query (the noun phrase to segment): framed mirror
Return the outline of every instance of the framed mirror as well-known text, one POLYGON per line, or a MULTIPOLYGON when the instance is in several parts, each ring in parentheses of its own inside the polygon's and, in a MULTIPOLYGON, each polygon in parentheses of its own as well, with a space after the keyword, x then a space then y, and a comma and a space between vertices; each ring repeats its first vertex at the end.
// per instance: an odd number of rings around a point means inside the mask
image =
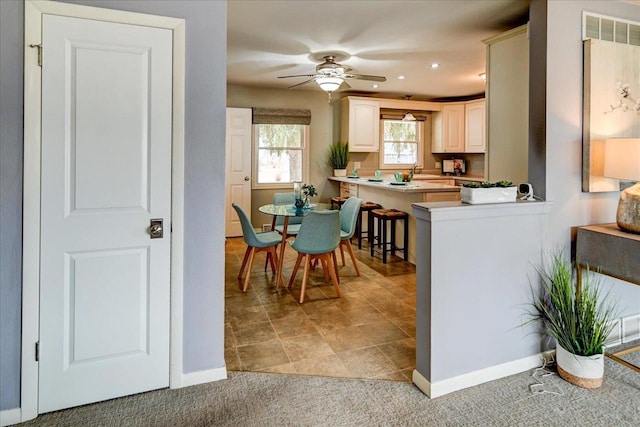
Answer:
POLYGON ((583 147, 582 192, 594 192, 617 191, 621 189, 621 185, 628 185, 616 179, 604 177, 604 143, 608 138, 621 137, 631 137, 640 138, 640 46, 630 45, 607 41, 591 39, 584 41, 584 50, 583 147))

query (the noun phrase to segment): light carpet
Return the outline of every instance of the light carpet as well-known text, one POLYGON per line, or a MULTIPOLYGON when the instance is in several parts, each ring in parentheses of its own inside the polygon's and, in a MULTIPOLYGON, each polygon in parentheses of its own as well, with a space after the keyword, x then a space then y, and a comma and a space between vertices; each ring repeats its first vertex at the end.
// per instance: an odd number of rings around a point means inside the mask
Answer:
POLYGON ((412 384, 388 381, 364 380, 246 372, 230 372, 227 380, 174 390, 160 390, 42 415, 22 426, 514 426, 640 426, 640 375, 606 358, 604 386, 596 390, 588 390, 571 385, 555 375, 542 378, 543 386, 533 387, 546 393, 532 393, 530 386, 537 382, 532 370, 430 400, 412 384))

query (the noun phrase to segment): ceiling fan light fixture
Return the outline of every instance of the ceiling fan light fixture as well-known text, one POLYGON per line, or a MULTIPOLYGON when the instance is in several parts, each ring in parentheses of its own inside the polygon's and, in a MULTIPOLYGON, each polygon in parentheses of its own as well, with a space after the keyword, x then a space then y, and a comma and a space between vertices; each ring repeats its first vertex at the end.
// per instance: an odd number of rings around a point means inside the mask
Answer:
POLYGON ((338 89, 342 83, 344 79, 337 77, 320 77, 315 80, 322 90, 330 93, 338 89))
POLYGON ((408 112, 403 116, 402 121, 416 121, 416 119, 411 112, 408 112))

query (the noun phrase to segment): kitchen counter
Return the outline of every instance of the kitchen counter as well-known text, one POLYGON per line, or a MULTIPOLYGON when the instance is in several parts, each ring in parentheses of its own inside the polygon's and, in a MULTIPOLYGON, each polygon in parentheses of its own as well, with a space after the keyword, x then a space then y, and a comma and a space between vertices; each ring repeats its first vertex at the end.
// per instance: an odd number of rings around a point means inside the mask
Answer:
MULTIPOLYGON (((416 224, 411 208, 412 203, 460 201, 460 187, 441 183, 431 183, 427 181, 413 181, 403 185, 394 185, 389 183, 393 176, 383 176, 383 182, 371 182, 372 177, 359 177, 361 178, 330 177, 329 180, 341 186, 339 194, 343 196, 355 196, 363 200, 377 203, 388 209, 397 209, 409 213, 409 233, 408 260, 415 264, 415 256, 416 240, 415 236, 416 224)), ((396 236, 396 243, 398 247, 403 246, 403 236, 398 225, 398 232, 396 236)))
POLYGON ((426 180, 417 180, 409 182, 404 185, 398 185, 392 184, 390 180, 383 177, 383 182, 374 182, 370 181, 374 177, 361 177, 357 178, 337 177, 330 177, 329 179, 334 181, 343 182, 350 184, 355 184, 359 186, 369 187, 382 190, 386 190, 404 193, 436 193, 440 192, 449 193, 459 193, 460 189, 458 186, 438 183, 431 183, 426 180))

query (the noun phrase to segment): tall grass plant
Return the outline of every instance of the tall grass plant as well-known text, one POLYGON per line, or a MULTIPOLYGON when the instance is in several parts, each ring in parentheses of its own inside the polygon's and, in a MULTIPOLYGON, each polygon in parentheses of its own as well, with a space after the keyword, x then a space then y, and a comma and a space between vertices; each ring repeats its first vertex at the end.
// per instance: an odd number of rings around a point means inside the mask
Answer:
POLYGON ((545 328, 547 334, 554 338, 559 345, 573 354, 584 356, 591 356, 603 353, 604 344, 613 329, 613 321, 619 314, 616 304, 610 297, 609 293, 602 294, 602 283, 598 276, 588 269, 583 272, 582 277, 581 289, 578 293, 576 280, 573 273, 575 269, 570 262, 565 260, 564 254, 560 252, 552 255, 547 268, 537 270, 542 283, 541 294, 533 294, 532 308, 529 312, 530 319, 527 323, 541 321, 545 328))

